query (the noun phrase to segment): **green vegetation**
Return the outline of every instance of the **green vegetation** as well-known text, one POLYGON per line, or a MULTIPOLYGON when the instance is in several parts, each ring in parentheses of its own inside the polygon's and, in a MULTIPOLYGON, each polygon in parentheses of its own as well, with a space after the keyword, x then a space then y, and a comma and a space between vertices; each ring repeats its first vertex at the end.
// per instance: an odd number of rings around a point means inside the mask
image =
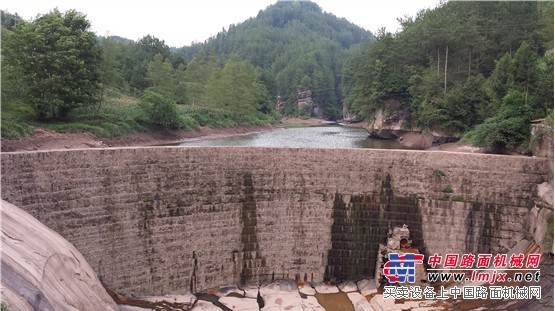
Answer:
POLYGON ((172 100, 161 94, 146 90, 141 97, 140 106, 145 115, 145 123, 158 127, 165 128, 178 128, 182 126, 179 116, 176 103, 172 100))
POLYGON ((453 2, 442 3, 436 9, 421 11, 413 18, 401 19, 403 30, 396 34, 380 31, 375 42, 365 44, 356 49, 346 63, 343 72, 344 109, 363 118, 371 118, 376 110, 384 108, 384 100, 394 99, 399 101, 403 110, 408 111, 410 124, 425 131, 436 130, 459 135, 467 132, 467 139, 475 145, 496 153, 525 148, 528 143, 530 133, 529 121, 549 114, 553 106, 553 2, 453 2))
POLYGON ((442 170, 434 169, 433 174, 432 172, 432 176, 440 178, 438 177, 441 177, 445 176, 445 174, 442 170))
POLYGON ((96 37, 90 30, 90 22, 80 13, 73 11, 62 13, 56 10, 39 16, 34 21, 23 21, 18 16, 2 11, 3 60, 2 65, 2 138, 18 138, 31 133, 33 126, 49 128, 58 131, 89 131, 105 138, 138 131, 150 131, 162 128, 177 129, 191 129, 201 125, 222 128, 243 125, 261 125, 275 122, 279 115, 275 108, 275 100, 279 95, 286 104, 282 113, 295 115, 297 111, 297 90, 311 90, 320 115, 333 119, 341 117, 340 71, 348 48, 372 37, 370 33, 344 20, 323 12, 316 4, 308 2, 280 2, 260 12, 258 16, 238 25, 233 25, 205 42, 177 50, 171 49, 161 39, 148 35, 135 42, 121 37, 96 37))
POLYGON ((451 199, 454 201, 459 202, 463 202, 465 201, 463 196, 456 196, 451 199))
POLYGON ((279 95, 285 106, 281 112, 286 115, 297 116, 303 115, 297 106, 297 91, 311 90, 313 99, 322 117, 334 120, 342 117, 342 97, 340 87, 342 66, 350 48, 360 43, 374 38, 370 33, 345 20, 323 12, 317 4, 307 1, 279 1, 260 12, 257 16, 237 25, 232 25, 205 42, 180 49, 186 59, 191 59, 203 51, 210 51, 226 57, 235 54, 251 63, 259 69, 262 81, 266 87, 273 102, 279 95))
POLYGON ((451 186, 447 186, 441 190, 443 191, 441 192, 448 193, 452 193, 454 192, 451 186))
POLYGON ((10 311, 12 310, 8 303, 3 301, 0 304, 0 311, 10 311))
MULTIPOLYGON (((62 15, 59 11, 55 10, 37 18, 32 22, 19 21, 12 31, 3 38, 3 56, 6 63, 5 79, 9 80, 13 79, 22 84, 19 94, 9 94, 16 98, 25 96, 25 100, 31 104, 38 120, 44 121, 48 119, 63 120, 67 118, 72 109, 82 106, 88 106, 98 101, 97 97, 100 89, 100 77, 98 66, 101 54, 93 33, 88 30, 90 25, 83 15, 74 11, 69 11, 62 15)), ((2 84, 2 88, 10 86, 2 84)))

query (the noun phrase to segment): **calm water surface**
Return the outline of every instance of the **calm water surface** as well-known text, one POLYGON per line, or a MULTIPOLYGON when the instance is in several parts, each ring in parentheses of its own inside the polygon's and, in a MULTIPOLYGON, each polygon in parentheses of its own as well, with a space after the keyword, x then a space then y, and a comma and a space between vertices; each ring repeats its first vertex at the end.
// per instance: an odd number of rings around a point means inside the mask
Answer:
POLYGON ((222 138, 204 139, 195 140, 179 143, 179 145, 186 146, 244 146, 267 147, 300 147, 323 148, 367 148, 390 149, 404 149, 404 147, 395 141, 380 140, 368 138, 368 132, 362 128, 357 128, 345 127, 337 125, 328 125, 324 126, 297 128, 286 128, 267 132, 227 137, 222 138))

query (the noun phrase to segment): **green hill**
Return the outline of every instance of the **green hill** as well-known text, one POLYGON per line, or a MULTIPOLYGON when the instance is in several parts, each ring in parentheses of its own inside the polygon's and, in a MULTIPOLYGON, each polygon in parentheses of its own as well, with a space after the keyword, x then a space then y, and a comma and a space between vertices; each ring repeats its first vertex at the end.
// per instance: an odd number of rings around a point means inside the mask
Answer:
POLYGON ((315 3, 306 1, 280 1, 259 12, 257 16, 236 25, 232 25, 204 42, 179 49, 187 59, 191 59, 200 51, 214 51, 220 56, 238 55, 243 59, 262 69, 262 78, 273 99, 279 96, 284 103, 283 114, 308 114, 308 111, 297 111, 297 92, 310 90, 317 114, 330 119, 341 118, 341 104, 340 77, 342 66, 350 48, 362 42, 373 40, 371 33, 341 18, 325 12, 315 3))

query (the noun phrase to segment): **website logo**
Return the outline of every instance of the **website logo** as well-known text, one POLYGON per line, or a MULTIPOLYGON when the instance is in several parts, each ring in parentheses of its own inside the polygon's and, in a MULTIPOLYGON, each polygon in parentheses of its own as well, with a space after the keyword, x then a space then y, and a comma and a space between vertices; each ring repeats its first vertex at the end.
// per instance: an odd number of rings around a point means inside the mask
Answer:
POLYGON ((400 255, 397 253, 389 253, 388 255, 389 261, 384 264, 383 272, 384 276, 388 279, 389 283, 415 283, 416 277, 416 273, 415 264, 423 264, 424 254, 413 254, 411 253, 400 255))

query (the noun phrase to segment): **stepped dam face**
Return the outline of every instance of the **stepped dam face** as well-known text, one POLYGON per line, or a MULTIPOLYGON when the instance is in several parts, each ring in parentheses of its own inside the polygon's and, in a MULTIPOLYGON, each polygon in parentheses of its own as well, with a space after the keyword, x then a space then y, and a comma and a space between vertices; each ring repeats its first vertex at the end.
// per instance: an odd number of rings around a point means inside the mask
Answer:
POLYGON ((357 279, 374 275, 379 242, 385 243, 389 228, 405 224, 410 227, 413 243, 424 254, 466 253, 503 253, 530 234, 528 215, 535 202, 537 185, 547 180, 549 159, 513 156, 372 149, 306 149, 231 147, 186 148, 180 147, 137 148, 5 153, 1 157, 2 198, 22 208, 70 241, 84 256, 106 286, 121 293, 141 295, 171 294, 187 291, 198 292, 218 285, 256 283, 287 277, 310 281, 357 279))

